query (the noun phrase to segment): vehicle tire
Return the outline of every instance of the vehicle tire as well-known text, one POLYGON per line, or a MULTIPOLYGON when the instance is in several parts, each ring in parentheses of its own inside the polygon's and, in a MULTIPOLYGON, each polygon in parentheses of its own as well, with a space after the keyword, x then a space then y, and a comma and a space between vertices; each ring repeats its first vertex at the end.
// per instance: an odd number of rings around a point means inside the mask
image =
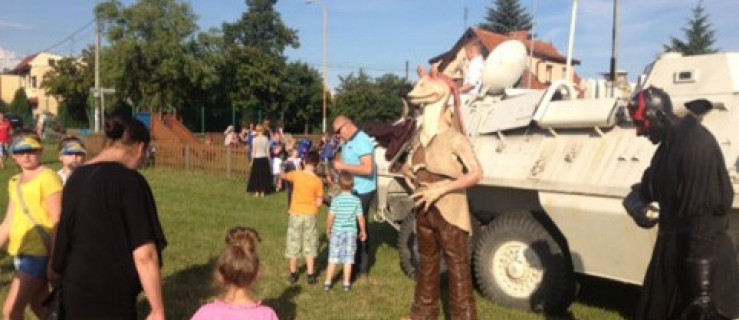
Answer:
POLYGON ((398 250, 401 268, 405 275, 415 280, 417 274, 418 258, 418 246, 416 238, 415 221, 415 212, 411 212, 406 217, 400 226, 400 229, 398 235, 398 250))
POLYGON ((567 245, 560 245, 546 228, 529 212, 515 212, 502 215, 483 228, 475 248, 474 257, 474 272, 477 283, 484 296, 490 300, 503 305, 529 311, 542 312, 554 314, 565 312, 574 298, 575 280, 571 260, 568 252, 562 248, 567 245))
MULTIPOLYGON (((402 223, 398 235, 398 251, 401 268, 405 275, 412 279, 416 279, 419 260, 418 245, 416 235, 416 226, 415 211, 411 211, 402 223)), ((440 258, 441 267, 440 272, 444 274, 447 270, 443 257, 440 258)))

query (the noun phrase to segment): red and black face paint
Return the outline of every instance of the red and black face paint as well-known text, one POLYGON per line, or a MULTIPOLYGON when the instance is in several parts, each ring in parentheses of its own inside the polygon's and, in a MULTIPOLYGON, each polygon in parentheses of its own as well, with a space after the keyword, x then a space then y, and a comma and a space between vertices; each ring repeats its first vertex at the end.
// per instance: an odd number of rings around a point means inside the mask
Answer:
POLYGON ((638 136, 644 136, 648 135, 651 126, 651 122, 647 114, 647 105, 644 91, 640 91, 634 99, 629 103, 628 107, 632 120, 636 127, 638 136))

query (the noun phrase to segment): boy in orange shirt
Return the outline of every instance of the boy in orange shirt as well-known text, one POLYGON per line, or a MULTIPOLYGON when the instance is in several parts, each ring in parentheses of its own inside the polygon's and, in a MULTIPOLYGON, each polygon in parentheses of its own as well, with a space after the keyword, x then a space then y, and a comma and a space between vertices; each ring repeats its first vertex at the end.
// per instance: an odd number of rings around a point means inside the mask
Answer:
POLYGON ((288 279, 292 285, 298 281, 298 272, 297 261, 300 256, 305 257, 307 270, 307 282, 314 285, 317 281, 317 275, 315 269, 315 258, 318 253, 318 235, 317 218, 323 199, 323 187, 321 179, 314 173, 319 160, 318 152, 312 151, 306 156, 303 170, 280 174, 283 180, 291 182, 293 186, 292 199, 289 209, 289 221, 288 225, 285 256, 289 259, 289 267, 290 275, 288 279))

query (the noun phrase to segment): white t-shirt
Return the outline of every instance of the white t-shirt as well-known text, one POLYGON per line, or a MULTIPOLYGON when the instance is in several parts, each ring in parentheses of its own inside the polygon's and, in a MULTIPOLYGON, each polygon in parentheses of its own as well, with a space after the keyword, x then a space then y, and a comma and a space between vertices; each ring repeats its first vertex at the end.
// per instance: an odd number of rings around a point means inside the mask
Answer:
POLYGON ((302 168, 301 159, 298 157, 291 157, 286 159, 286 165, 290 163, 292 163, 293 164, 294 170, 302 170, 302 168))
POLYGON ((279 175, 281 172, 282 159, 279 157, 273 157, 272 160, 272 174, 275 175, 279 175))
POLYGON ((224 141, 224 146, 232 146, 230 145, 235 144, 238 142, 238 138, 234 132, 230 132, 226 134, 224 141))
POLYGON ((467 73, 464 79, 464 84, 473 84, 475 87, 466 93, 476 95, 480 93, 482 85, 482 75, 484 67, 484 61, 482 56, 478 55, 472 59, 469 63, 467 73))
POLYGON ((58 169, 57 173, 61 179, 63 185, 67 183, 66 182, 69 176, 66 174, 65 173, 63 168, 59 170, 58 169))

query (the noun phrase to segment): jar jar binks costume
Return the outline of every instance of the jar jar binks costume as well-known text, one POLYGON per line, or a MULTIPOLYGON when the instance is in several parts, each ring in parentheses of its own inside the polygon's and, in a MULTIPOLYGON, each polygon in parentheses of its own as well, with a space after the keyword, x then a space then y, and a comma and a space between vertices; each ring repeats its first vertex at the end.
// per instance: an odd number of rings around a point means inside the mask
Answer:
POLYGON ((411 319, 437 319, 439 311, 440 281, 440 254, 444 256, 448 268, 449 282, 450 315, 452 319, 477 319, 469 260, 468 241, 471 231, 471 221, 465 189, 477 183, 482 176, 480 164, 467 137, 461 133, 459 119, 451 119, 445 109, 454 86, 441 75, 434 72, 421 79, 407 97, 409 102, 422 108, 422 123, 412 143, 411 153, 403 171, 416 188, 412 197, 416 202, 416 232, 419 250, 419 271, 411 315, 411 319))

